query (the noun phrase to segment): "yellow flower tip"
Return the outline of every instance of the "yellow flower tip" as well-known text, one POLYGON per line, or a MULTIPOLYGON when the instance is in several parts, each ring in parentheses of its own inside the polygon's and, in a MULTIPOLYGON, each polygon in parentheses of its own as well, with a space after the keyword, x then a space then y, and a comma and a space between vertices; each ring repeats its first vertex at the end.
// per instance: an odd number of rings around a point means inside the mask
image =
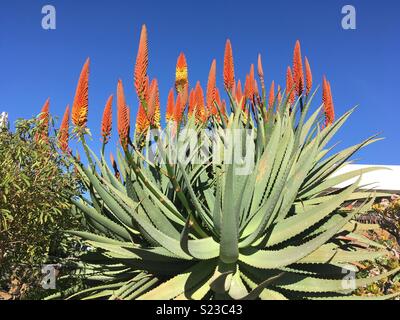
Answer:
POLYGON ((188 83, 188 70, 186 58, 183 52, 178 57, 176 67, 175 82, 175 86, 177 93, 180 93, 183 89, 188 83))
POLYGON ((142 104, 140 102, 139 106, 136 119, 136 135, 140 136, 141 135, 145 133, 149 129, 150 125, 146 112, 142 104))

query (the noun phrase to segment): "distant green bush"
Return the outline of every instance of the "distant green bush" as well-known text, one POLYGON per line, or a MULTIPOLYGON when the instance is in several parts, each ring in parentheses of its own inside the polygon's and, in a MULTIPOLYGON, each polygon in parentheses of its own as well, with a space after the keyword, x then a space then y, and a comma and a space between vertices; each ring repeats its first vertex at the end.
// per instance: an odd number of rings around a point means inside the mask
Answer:
POLYGON ((66 243, 62 230, 80 227, 79 217, 71 212, 70 197, 79 193, 81 188, 72 167, 68 165, 66 158, 58 150, 56 137, 49 136, 43 137, 40 124, 36 118, 31 120, 18 120, 15 125, 15 131, 11 132, 5 125, 0 130, 0 289, 11 292, 17 297, 22 297, 28 293, 40 287, 41 271, 41 264, 57 262, 57 258, 66 254, 66 243))

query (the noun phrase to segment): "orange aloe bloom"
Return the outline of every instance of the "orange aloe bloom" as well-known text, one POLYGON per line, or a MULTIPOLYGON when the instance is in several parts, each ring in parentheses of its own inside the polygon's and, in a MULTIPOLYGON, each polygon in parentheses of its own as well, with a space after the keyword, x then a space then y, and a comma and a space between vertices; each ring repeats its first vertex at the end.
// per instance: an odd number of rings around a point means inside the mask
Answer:
POLYGON ((75 96, 72 108, 72 121, 75 126, 79 128, 83 128, 86 126, 88 113, 88 91, 89 75, 89 71, 90 59, 88 58, 85 63, 82 69, 76 90, 75 96))
POLYGON ((112 96, 111 94, 106 103, 103 113, 101 128, 101 133, 103 140, 104 144, 108 143, 112 128, 112 108, 113 94, 112 96))
POLYGON ((255 77, 254 66, 255 65, 251 64, 249 76, 250 79, 248 80, 251 82, 249 82, 251 93, 251 99, 254 97, 252 96, 256 94, 255 81, 255 77))
POLYGON ((153 117, 153 121, 152 125, 156 128, 160 128, 161 124, 160 125, 161 117, 160 109, 160 105, 159 88, 157 83, 156 90, 156 104, 155 111, 153 117))
POLYGON ((312 87, 312 75, 311 68, 309 64, 307 57, 305 57, 305 61, 306 77, 306 95, 309 95, 312 87))
POLYGON ((300 43, 297 39, 295 46, 293 60, 293 79, 294 81, 296 94, 300 97, 302 93, 304 88, 304 77, 302 59, 301 52, 300 43))
POLYGON ((254 64, 251 64, 250 69, 250 74, 249 72, 250 80, 252 80, 251 84, 252 83, 254 83, 255 78, 254 74, 255 76, 254 68, 254 64))
POLYGON ((288 96, 288 100, 289 104, 293 104, 295 98, 294 83, 294 82, 291 70, 289 66, 287 69, 286 80, 286 93, 288 96))
POLYGON ((41 112, 38 119, 39 120, 38 131, 40 131, 40 133, 36 136, 36 140, 38 140, 42 137, 45 141, 46 140, 48 136, 49 124, 49 114, 50 98, 48 98, 42 107, 41 112))
POLYGON ((122 80, 118 80, 117 91, 117 127, 121 145, 126 151, 128 144, 129 140, 130 122, 130 112, 129 108, 126 104, 122 80))
POLYGON ((188 84, 186 84, 183 89, 184 90, 180 93, 181 97, 182 105, 183 108, 187 105, 189 97, 189 88, 188 84))
POLYGON ((196 104, 196 97, 195 90, 193 89, 191 89, 189 96, 189 102, 188 115, 191 116, 192 116, 195 110, 196 104))
POLYGON ((248 99, 252 99, 254 93, 253 89, 254 85, 254 81, 251 80, 251 76, 248 74, 247 73, 246 77, 244 89, 244 94, 247 100, 248 99))
POLYGON ((157 89, 157 80, 155 79, 153 79, 149 88, 147 99, 146 104, 147 102, 147 113, 146 111, 147 117, 147 121, 148 119, 150 123, 153 121, 154 112, 156 111, 157 89))
POLYGON ((136 61, 134 72, 134 80, 135 86, 139 99, 142 101, 146 99, 147 85, 147 81, 148 55, 148 47, 147 30, 145 25, 143 25, 141 31, 138 51, 136 61))
POLYGON ((120 172, 119 172, 117 164, 112 153, 110 153, 110 161, 112 165, 114 172, 115 177, 119 180, 120 180, 120 172))
POLYGON ((326 127, 330 125, 334 122, 335 117, 333 100, 331 90, 330 83, 327 81, 325 76, 324 75, 323 84, 323 97, 325 120, 325 125, 326 127))
POLYGON ((281 88, 279 84, 278 86, 278 87, 277 91, 278 89, 277 104, 279 106, 281 104, 282 98, 281 88))
POLYGON ((146 132, 149 128, 150 127, 150 123, 147 117, 146 111, 145 110, 141 103, 139 103, 138 112, 137 111, 136 122, 136 133, 137 135, 141 135, 146 132))
POLYGON ((61 150, 65 153, 69 152, 68 151, 69 130, 70 108, 69 105, 67 105, 61 124, 59 131, 58 138, 59 145, 61 150))
POLYGON ((269 108, 273 107, 275 99, 275 85, 274 81, 272 81, 269 94, 269 102, 268 104, 269 108))
POLYGON ((206 99, 207 106, 208 112, 212 110, 214 106, 214 102, 216 98, 216 62, 215 58, 212 62, 209 73, 207 86, 206 99))
POLYGON ((206 122, 208 115, 205 108, 204 97, 203 89, 202 88, 199 81, 196 83, 195 92, 195 108, 196 120, 199 122, 206 122))
MULTIPOLYGON (((215 88, 215 100, 217 104, 221 111, 222 113, 222 108, 220 94, 218 88, 215 88)), ((212 115, 219 117, 219 113, 217 107, 213 104, 211 111, 212 115)))
POLYGON ((149 97, 147 103, 147 118, 150 124, 155 127, 158 128, 160 127, 160 105, 159 94, 158 83, 156 79, 153 79, 150 86, 149 97))
POLYGON ((258 63, 257 67, 258 75, 261 81, 262 80, 263 82, 264 77, 264 73, 262 65, 261 54, 258 54, 258 63))
POLYGON ((235 84, 235 78, 234 65, 232 49, 231 43, 229 39, 228 39, 225 46, 224 61, 223 77, 226 90, 232 92, 233 89, 235 84))
POLYGON ((188 86, 188 70, 186 58, 184 54, 185 53, 180 53, 180 54, 177 60, 176 69, 175 85, 176 91, 179 95, 184 89, 187 84, 188 86))
POLYGON ((180 94, 177 96, 175 108, 174 117, 175 122, 179 124, 181 122, 183 114, 183 108, 181 96, 180 94))
POLYGON ((221 114, 224 116, 226 116, 226 101, 224 100, 222 100, 221 105, 221 114))
POLYGON ((253 87, 254 89, 254 93, 257 97, 259 94, 258 84, 256 80, 254 78, 254 83, 253 87))
POLYGON ((174 98, 174 93, 172 87, 169 92, 168 97, 166 111, 166 121, 173 121, 174 119, 174 109, 175 105, 174 98))
POLYGON ((243 110, 245 107, 245 100, 243 95, 241 81, 239 80, 237 84, 236 92, 236 101, 241 107, 243 110))

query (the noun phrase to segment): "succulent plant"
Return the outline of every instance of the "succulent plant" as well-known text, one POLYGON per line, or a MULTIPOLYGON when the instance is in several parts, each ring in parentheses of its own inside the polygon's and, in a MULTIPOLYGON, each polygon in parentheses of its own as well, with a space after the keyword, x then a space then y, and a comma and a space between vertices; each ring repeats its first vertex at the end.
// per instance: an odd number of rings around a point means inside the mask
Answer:
MULTIPOLYGON (((185 59, 185 73, 179 72, 178 102, 175 107, 173 96, 168 99, 168 126, 163 130, 152 124, 155 110, 159 109, 147 76, 147 30, 143 28, 135 72, 135 83, 140 102, 140 133, 136 132, 133 141, 129 140, 129 123, 119 119, 122 150, 117 150, 117 160, 108 165, 103 151, 99 159, 83 141, 90 166, 74 161, 90 193, 73 201, 77 209, 84 213, 92 232, 69 231, 86 241, 92 250, 81 256, 76 274, 84 279, 85 285, 70 288, 51 297, 128 299, 347 299, 356 288, 370 284, 397 272, 398 267, 387 273, 365 279, 356 279, 356 262, 373 259, 389 254, 384 247, 355 232, 359 228, 369 229, 353 221, 353 217, 369 210, 374 200, 374 195, 359 191, 360 179, 344 188, 335 188, 339 184, 378 168, 370 168, 332 176, 337 170, 346 165, 353 153, 379 139, 374 137, 334 154, 328 144, 355 109, 349 111, 335 121, 330 83, 324 79, 324 104, 312 112, 311 71, 307 60, 306 83, 302 71, 300 44, 296 43, 294 77, 288 70, 290 87, 267 100, 260 57, 257 70, 261 80, 262 93, 257 90, 253 65, 246 81, 244 96, 236 87, 231 43, 227 42, 224 67, 224 82, 230 104, 230 111, 225 110, 215 91, 215 61, 212 66, 205 103, 200 85, 189 95, 182 74, 188 77, 185 59), (217 153, 206 152, 205 161, 179 161, 201 149, 207 151, 216 144, 222 146, 217 153), (187 142, 194 136, 201 136, 204 144, 188 147, 187 142), (361 206, 342 208, 341 204, 361 200, 361 206), (177 148, 175 156, 165 151, 172 146, 177 148), (182 106, 190 110, 181 117, 182 106), (151 128, 154 135, 145 137, 151 128), (228 160, 245 158, 244 162, 228 160), (216 153, 223 160, 215 161, 216 153), (251 170, 244 170, 250 163, 251 170), (148 157, 153 151, 154 159, 148 157)), ((119 100, 118 110, 127 106, 124 98, 119 100)))

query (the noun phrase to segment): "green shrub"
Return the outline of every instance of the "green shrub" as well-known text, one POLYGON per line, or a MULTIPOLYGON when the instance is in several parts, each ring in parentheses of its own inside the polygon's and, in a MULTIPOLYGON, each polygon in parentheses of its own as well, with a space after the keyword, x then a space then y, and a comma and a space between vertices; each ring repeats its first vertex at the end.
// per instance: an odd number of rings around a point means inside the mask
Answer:
POLYGON ((78 193, 80 188, 73 171, 67 164, 65 157, 58 152, 56 139, 52 137, 37 139, 40 127, 35 119, 30 120, 17 120, 14 132, 9 131, 6 125, 0 131, 0 279, 0 285, 5 291, 10 291, 17 296, 22 296, 38 287, 41 276, 41 264, 56 261, 62 254, 62 247, 64 243, 63 229, 79 227, 80 224, 76 216, 70 213, 70 196, 78 193))

